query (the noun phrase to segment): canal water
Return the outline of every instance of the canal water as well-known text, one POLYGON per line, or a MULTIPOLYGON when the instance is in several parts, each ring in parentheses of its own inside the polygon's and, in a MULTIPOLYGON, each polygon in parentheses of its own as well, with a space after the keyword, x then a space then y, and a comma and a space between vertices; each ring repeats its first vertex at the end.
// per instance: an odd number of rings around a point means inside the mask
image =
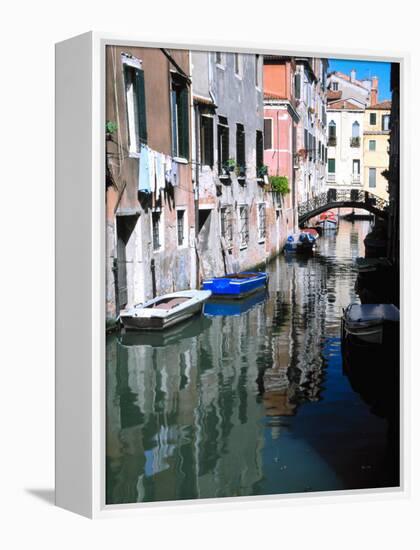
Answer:
POLYGON ((239 303, 212 302, 207 305, 204 315, 164 333, 147 336, 132 334, 114 334, 107 337, 107 414, 106 499, 108 504, 389 487, 398 485, 398 445, 395 427, 398 423, 396 408, 386 406, 394 397, 383 386, 380 373, 364 392, 363 375, 356 385, 343 371, 340 344, 340 320, 343 308, 352 302, 359 302, 354 287, 356 275, 354 259, 364 255, 363 239, 369 228, 369 222, 361 221, 354 223, 342 221, 338 233, 320 237, 317 250, 311 258, 281 256, 268 266, 270 278, 268 291, 239 303))

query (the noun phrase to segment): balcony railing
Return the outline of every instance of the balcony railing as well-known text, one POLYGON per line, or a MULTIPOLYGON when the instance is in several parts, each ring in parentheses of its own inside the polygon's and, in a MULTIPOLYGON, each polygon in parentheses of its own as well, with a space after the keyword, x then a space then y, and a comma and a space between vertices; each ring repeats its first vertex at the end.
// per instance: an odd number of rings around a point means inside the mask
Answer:
POLYGON ((355 184, 360 184, 361 182, 360 174, 353 174, 352 177, 352 183, 355 184))
POLYGON ((329 137, 328 139, 328 143, 327 145, 331 147, 335 147, 337 143, 337 138, 335 137, 329 137))
POLYGON ((360 147, 360 137, 353 137, 351 138, 350 139, 350 147, 360 147))
POLYGON ((334 173, 328 173, 327 176, 327 181, 330 182, 335 182, 336 180, 336 174, 334 173))

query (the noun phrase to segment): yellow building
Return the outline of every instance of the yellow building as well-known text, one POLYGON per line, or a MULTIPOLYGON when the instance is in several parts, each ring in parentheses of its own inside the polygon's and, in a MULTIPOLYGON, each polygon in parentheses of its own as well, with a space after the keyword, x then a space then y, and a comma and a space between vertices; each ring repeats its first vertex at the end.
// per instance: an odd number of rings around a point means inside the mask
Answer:
POLYGON ((383 171, 389 169, 389 153, 390 119, 391 101, 383 101, 369 106, 365 109, 364 120, 363 144, 364 150, 364 189, 374 194, 387 200, 389 199, 388 190, 388 180, 382 175, 383 171))

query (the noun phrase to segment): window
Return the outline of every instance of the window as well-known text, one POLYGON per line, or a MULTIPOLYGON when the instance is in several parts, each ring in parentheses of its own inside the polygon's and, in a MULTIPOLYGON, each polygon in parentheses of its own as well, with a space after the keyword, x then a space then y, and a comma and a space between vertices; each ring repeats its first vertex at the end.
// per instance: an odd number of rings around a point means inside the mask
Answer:
POLYGON ((352 125, 352 138, 359 138, 360 125, 359 124, 356 120, 352 125))
POLYGON ((295 95, 296 99, 300 100, 301 98, 301 75, 300 73, 296 73, 294 78, 295 88, 295 95))
POLYGON ((234 70, 236 75, 241 76, 242 76, 242 58, 240 54, 239 53, 235 53, 234 56, 234 70))
POLYGON ((231 206, 226 206, 221 208, 220 212, 221 228, 221 235, 226 241, 228 245, 231 245, 233 239, 233 235, 232 224, 233 223, 232 216, 232 210, 231 206))
POLYGON ((352 174, 353 178, 353 182, 358 183, 360 182, 360 160, 358 159, 353 159, 352 174))
POLYGON ((336 146, 337 141, 336 136, 336 125, 334 121, 331 121, 328 126, 328 146, 336 146))
POLYGON ((376 125, 376 113, 370 113, 369 118, 369 124, 372 125, 376 125))
POLYGON ((180 75, 176 74, 172 74, 171 93, 172 137, 172 149, 174 157, 189 159, 189 94, 186 80, 180 75))
POLYGON ((258 206, 258 240, 261 241, 265 240, 266 234, 266 207, 265 203, 260 203, 258 206))
POLYGON ((376 168, 369 168, 369 188, 375 188, 376 186, 376 168))
POLYGON ((218 141, 218 169, 219 175, 222 175, 227 168, 227 164, 229 157, 229 131, 228 122, 226 117, 219 116, 219 121, 217 129, 218 135, 217 137, 218 141))
POLYGON ((214 139, 213 126, 214 124, 213 117, 205 115, 201 115, 200 119, 201 121, 200 129, 201 139, 200 149, 201 155, 201 164, 203 165, 212 167, 214 163, 214 139))
POLYGON ((177 210, 177 234, 178 246, 184 246, 185 244, 185 210, 181 209, 177 210))
POLYGON ((335 173, 335 159, 330 158, 329 160, 328 158, 328 172, 331 173, 335 173))
POLYGON ((264 148, 265 150, 272 149, 272 131, 273 119, 269 118, 265 118, 264 121, 264 148))
POLYGON ((376 140, 369 140, 369 151, 376 151, 376 140))
POLYGON ((248 210, 248 206, 244 205, 245 206, 240 206, 239 211, 240 224, 239 228, 240 244, 241 247, 246 247, 248 243, 249 239, 249 229, 248 210))
POLYGON ((244 176, 246 167, 245 150, 245 133, 243 124, 236 124, 236 162, 238 166, 239 170, 239 175, 244 176))
POLYGON ((390 129, 390 115, 388 114, 382 116, 382 131, 389 131, 390 129))
POLYGON ((263 160, 263 132, 258 130, 256 132, 256 176, 257 178, 262 177, 262 176, 261 172, 264 165, 263 160))
POLYGON ((223 65, 223 57, 222 52, 216 52, 216 63, 220 65, 223 65))
POLYGON ((333 82, 332 85, 332 90, 334 91, 338 91, 338 84, 337 82, 333 82))
POLYGON ((162 247, 161 238, 161 211, 153 211, 152 214, 152 238, 153 250, 158 250, 162 247))
POLYGON ((144 74, 139 61, 123 57, 123 67, 126 98, 127 119, 129 150, 130 154, 138 154, 140 151, 140 144, 147 141, 146 108, 145 95, 144 74))

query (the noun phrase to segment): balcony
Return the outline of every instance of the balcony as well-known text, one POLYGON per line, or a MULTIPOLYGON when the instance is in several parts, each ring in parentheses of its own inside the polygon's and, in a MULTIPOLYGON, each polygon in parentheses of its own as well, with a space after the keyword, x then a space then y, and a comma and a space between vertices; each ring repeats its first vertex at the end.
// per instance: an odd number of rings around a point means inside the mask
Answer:
POLYGON ((356 185, 360 185, 361 183, 361 181, 360 174, 352 174, 352 184, 356 185))
POLYGON ((360 137, 353 137, 351 138, 350 139, 350 147, 360 147, 360 137))
POLYGON ((337 138, 335 137, 330 137, 329 136, 327 145, 331 147, 335 147, 337 144, 337 138))

